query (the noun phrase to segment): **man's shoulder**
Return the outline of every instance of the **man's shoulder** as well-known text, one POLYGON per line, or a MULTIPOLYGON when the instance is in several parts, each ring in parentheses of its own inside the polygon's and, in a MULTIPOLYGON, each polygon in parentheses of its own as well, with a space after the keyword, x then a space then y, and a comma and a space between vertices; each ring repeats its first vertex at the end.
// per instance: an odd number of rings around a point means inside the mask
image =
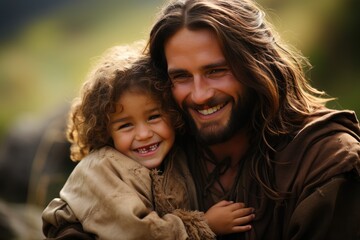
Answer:
POLYGON ((343 111, 327 109, 323 109, 318 111, 317 111, 310 115, 305 122, 303 127, 302 127, 284 150, 288 149, 297 148, 304 149, 313 146, 320 141, 327 142, 335 147, 337 146, 341 148, 344 143, 345 145, 347 141, 354 142, 360 142, 360 132, 359 123, 355 114, 353 111, 343 110, 343 111), (338 139, 340 135, 343 141, 338 139))
POLYGON ((342 131, 347 132, 351 131, 359 137, 360 133, 359 122, 354 111, 346 110, 336 110, 324 108, 313 113, 307 118, 303 127, 299 132, 298 135, 314 134, 318 132, 322 133, 323 132, 342 131))
POLYGON ((355 115, 349 111, 340 111, 331 110, 327 111, 319 112, 310 117, 312 118, 286 147, 285 147, 275 155, 275 160, 276 164, 275 168, 282 181, 278 183, 284 189, 290 189, 292 185, 297 185, 298 189, 302 189, 304 185, 318 185, 327 181, 333 177, 342 174, 353 171, 359 175, 360 173, 360 147, 359 143, 360 137, 359 130, 359 126, 355 115), (287 179, 287 181, 282 180, 287 179))

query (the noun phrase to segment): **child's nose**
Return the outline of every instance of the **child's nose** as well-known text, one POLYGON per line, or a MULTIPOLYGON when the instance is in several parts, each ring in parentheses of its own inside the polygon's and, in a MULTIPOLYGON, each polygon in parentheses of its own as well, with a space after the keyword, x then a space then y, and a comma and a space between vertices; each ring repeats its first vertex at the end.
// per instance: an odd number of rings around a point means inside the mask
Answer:
POLYGON ((153 136, 153 132, 150 127, 146 124, 141 124, 143 125, 138 126, 136 132, 136 140, 140 140, 139 141, 145 140, 152 137, 153 136))

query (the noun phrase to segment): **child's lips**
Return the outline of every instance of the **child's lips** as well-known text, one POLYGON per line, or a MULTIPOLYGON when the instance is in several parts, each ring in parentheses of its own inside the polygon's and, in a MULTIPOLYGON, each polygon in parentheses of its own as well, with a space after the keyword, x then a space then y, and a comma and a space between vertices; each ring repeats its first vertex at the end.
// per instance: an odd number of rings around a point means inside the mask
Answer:
POLYGON ((142 154, 144 154, 155 151, 159 146, 161 144, 158 142, 159 143, 152 144, 138 148, 134 149, 135 152, 142 154))

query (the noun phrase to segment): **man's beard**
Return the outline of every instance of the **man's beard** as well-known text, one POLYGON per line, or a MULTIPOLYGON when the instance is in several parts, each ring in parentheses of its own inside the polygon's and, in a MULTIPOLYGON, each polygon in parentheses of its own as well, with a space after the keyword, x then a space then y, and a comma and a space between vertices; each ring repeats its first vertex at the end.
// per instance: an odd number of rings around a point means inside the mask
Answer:
MULTIPOLYGON (((242 99, 246 101, 239 101, 237 105, 233 104, 230 117, 224 125, 220 122, 214 122, 204 123, 198 128, 190 113, 186 110, 184 112, 191 130, 197 137, 200 141, 207 145, 213 145, 225 142, 230 139, 242 129, 248 128, 251 117, 251 112, 252 106, 250 102, 242 99)), ((187 109, 184 105, 183 109, 187 109)))

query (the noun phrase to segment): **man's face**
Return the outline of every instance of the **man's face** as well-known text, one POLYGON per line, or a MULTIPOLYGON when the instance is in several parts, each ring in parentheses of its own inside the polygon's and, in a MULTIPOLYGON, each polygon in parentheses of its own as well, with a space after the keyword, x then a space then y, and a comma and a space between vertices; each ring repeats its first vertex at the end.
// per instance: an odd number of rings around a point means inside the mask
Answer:
POLYGON ((229 139, 242 128, 249 118, 248 104, 245 90, 243 85, 234 77, 222 52, 215 34, 211 31, 205 29, 193 31, 183 28, 166 41, 165 46, 165 51, 168 67, 168 73, 173 85, 172 92, 177 103, 188 116, 192 125, 196 128, 200 138, 210 145, 223 142, 229 139))

